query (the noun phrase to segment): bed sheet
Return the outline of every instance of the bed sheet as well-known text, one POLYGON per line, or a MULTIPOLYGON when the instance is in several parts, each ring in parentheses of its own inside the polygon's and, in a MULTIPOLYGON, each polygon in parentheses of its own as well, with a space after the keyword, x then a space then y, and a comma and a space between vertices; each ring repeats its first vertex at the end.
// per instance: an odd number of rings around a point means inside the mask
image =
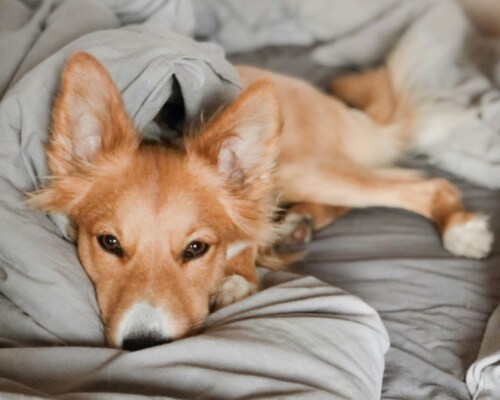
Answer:
MULTIPOLYGON (((181 399, 256 399, 260 398, 351 399, 378 399, 381 388, 385 352, 389 345, 386 331, 375 311, 359 299, 312 277, 303 278, 276 272, 267 274, 263 281, 268 288, 245 300, 211 314, 202 334, 134 353, 106 347, 92 284, 77 261, 75 245, 65 235, 65 218, 30 209, 26 203, 26 194, 42 186, 48 174, 44 151, 49 129, 50 112, 64 61, 77 50, 87 50, 102 62, 121 91, 125 107, 139 129, 148 125, 169 100, 182 98, 186 120, 196 117, 198 111, 230 101, 239 91, 238 77, 217 45, 196 43, 184 35, 178 35, 151 21, 117 30, 116 14, 102 2, 45 0, 39 5, 10 0, 0 3, 0 16, 8 16, 10 27, 2 28, 6 18, 0 18, 0 53, 13 55, 11 65, 2 61, 0 92, 6 91, 0 103, 0 399, 50 398, 71 399, 142 399, 148 396, 181 399), (59 50, 66 38, 70 43, 59 50)), ((173 22, 185 1, 161 2, 164 12, 170 11, 173 22)), ((130 5, 145 6, 144 1, 130 5)))
MULTIPOLYGON (((465 205, 470 209, 488 214, 497 239, 489 259, 477 261, 454 257, 442 248, 438 234, 431 223, 420 217, 404 211, 378 208, 352 211, 315 235, 313 241, 306 248, 307 252, 304 261, 292 267, 294 272, 314 276, 360 297, 378 311, 389 333, 392 345, 387 354, 382 395, 383 399, 427 400, 432 399, 466 400, 471 398, 465 383, 465 372, 477 356, 487 322, 500 297, 500 192, 484 189, 465 182, 441 171, 427 166, 423 158, 405 161, 406 166, 426 169, 428 174, 450 178, 462 190, 465 205)), ((301 77, 325 89, 332 78, 347 71, 317 66, 309 57, 314 47, 290 47, 269 47, 250 53, 230 56, 230 60, 237 64, 251 64, 301 77)))

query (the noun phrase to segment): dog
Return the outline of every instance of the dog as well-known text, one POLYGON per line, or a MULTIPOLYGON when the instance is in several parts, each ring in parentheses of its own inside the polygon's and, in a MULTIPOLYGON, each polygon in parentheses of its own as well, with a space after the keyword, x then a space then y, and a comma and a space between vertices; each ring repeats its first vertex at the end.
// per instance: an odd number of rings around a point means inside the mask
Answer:
POLYGON ((321 229, 352 208, 379 206, 406 209, 431 220, 440 232, 444 246, 453 254, 473 258, 483 258, 489 253, 493 239, 485 216, 464 211, 459 192, 448 180, 423 177, 419 172, 392 166, 399 156, 419 146, 425 134, 415 129, 418 111, 394 83, 387 67, 341 78, 331 85, 336 97, 321 92, 303 81, 250 67, 237 67, 244 89, 237 99, 217 114, 195 134, 186 134, 180 144, 164 145, 142 141, 125 110, 118 90, 104 67, 90 54, 80 52, 70 57, 62 74, 60 91, 54 104, 50 141, 47 145, 47 158, 52 177, 46 187, 32 195, 31 204, 43 210, 67 215, 74 225, 79 260, 94 285, 108 343, 115 347, 136 350, 164 343, 194 334, 200 329, 212 306, 219 309, 254 293, 258 286, 255 264, 276 265, 271 249, 276 241, 291 243, 308 241, 312 230, 321 229), (289 210, 281 223, 276 222, 277 198, 289 210))

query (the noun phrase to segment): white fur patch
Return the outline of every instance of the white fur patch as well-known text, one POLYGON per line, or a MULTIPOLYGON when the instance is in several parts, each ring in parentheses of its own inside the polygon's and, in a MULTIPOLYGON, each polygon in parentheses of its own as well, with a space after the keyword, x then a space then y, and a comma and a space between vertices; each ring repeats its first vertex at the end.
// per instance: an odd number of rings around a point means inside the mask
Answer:
POLYGON ((285 242, 289 241, 293 242, 302 243, 308 243, 311 241, 313 233, 312 224, 307 223, 307 216, 300 214, 289 212, 281 223, 279 227, 279 234, 281 238, 283 238, 285 242), (295 237, 297 233, 300 233, 300 238, 295 237), (299 229, 304 232, 298 232, 299 229))
POLYGON ((119 325, 115 338, 115 345, 120 348, 126 338, 131 337, 145 335, 153 336, 167 339, 175 337, 175 332, 172 331, 175 325, 171 319, 166 315, 165 311, 157 307, 152 306, 147 301, 143 301, 134 304, 125 312, 119 325))
POLYGON ((226 259, 228 260, 232 258, 246 249, 250 246, 250 243, 246 241, 238 241, 231 244, 227 247, 226 254, 226 259))
POLYGON ((257 285, 249 282, 245 278, 240 275, 235 274, 228 277, 226 277, 220 289, 215 302, 216 309, 219 309, 234 303, 247 297, 257 292, 257 285))
POLYGON ((462 224, 457 224, 453 225, 444 232, 443 237, 443 241, 444 247, 454 255, 477 259, 485 258, 490 252, 493 242, 494 237, 489 228, 487 216, 476 215, 476 217, 462 224))
POLYGON ((411 25, 402 36, 388 57, 387 63, 394 90, 398 98, 402 97, 416 108, 413 112, 416 117, 414 128, 414 150, 422 152, 427 151, 438 143, 448 138, 455 128, 473 116, 476 111, 469 109, 456 100, 468 95, 469 87, 462 83, 472 67, 468 60, 463 60, 465 38, 470 29, 470 24, 462 10, 453 1, 438 2, 420 17, 417 23, 411 25))

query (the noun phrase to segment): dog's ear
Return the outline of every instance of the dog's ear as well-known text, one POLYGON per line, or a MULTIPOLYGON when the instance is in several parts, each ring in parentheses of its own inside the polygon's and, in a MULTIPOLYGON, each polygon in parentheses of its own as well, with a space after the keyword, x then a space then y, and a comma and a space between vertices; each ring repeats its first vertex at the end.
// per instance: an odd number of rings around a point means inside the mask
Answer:
POLYGON ((52 177, 49 186, 30 195, 29 203, 46 211, 71 214, 90 188, 90 181, 86 174, 95 159, 101 155, 105 157, 112 152, 129 151, 137 147, 138 138, 125 110, 118 90, 105 69, 94 57, 87 53, 78 52, 69 59, 62 73, 61 87, 53 108, 53 117, 50 141, 47 146, 47 158, 52 177))
POLYGON ((242 187, 260 180, 270 180, 272 171, 276 163, 279 149, 278 142, 281 131, 281 120, 276 90, 272 81, 265 79, 256 82, 247 89, 230 105, 225 109, 208 125, 207 129, 187 143, 188 150, 192 148, 206 157, 217 166, 218 171, 235 187, 242 187))
POLYGON ((119 91, 107 72, 97 59, 85 52, 80 52, 73 55, 68 61, 62 74, 60 91, 54 105, 51 135, 51 140, 47 148, 47 153, 49 168, 54 176, 70 175, 79 163, 90 163, 99 154, 136 146, 137 138, 134 128, 124 108, 119 91))

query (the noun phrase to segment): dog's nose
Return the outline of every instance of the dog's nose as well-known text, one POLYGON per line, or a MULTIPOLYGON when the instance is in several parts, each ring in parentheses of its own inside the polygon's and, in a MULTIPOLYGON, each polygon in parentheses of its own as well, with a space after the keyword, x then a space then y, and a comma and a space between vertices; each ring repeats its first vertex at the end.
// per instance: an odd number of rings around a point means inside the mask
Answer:
POLYGON ((172 342, 172 339, 168 338, 152 336, 142 335, 134 337, 125 338, 121 347, 125 350, 131 351, 135 351, 155 346, 172 342))

